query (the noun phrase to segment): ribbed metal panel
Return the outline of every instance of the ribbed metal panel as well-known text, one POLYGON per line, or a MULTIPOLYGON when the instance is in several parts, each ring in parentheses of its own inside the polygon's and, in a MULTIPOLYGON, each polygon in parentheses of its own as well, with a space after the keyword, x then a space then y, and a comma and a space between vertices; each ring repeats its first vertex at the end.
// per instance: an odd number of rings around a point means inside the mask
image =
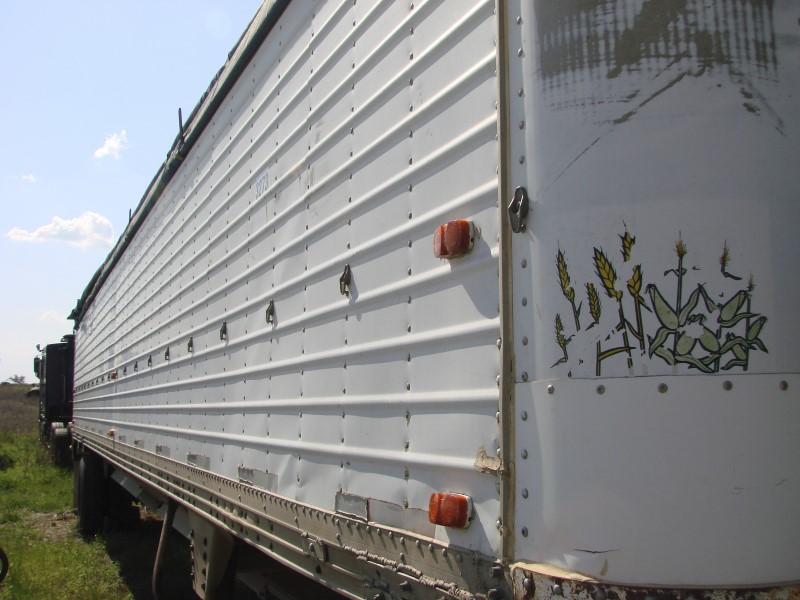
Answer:
POLYGON ((497 95, 494 3, 489 1, 363 2, 292 2, 187 157, 86 312, 77 335, 75 416, 77 426, 104 434, 113 427, 117 441, 186 460, 188 454, 208 457, 210 471, 236 480, 239 466, 275 474, 275 493, 333 511, 338 491, 394 504, 404 511, 425 510, 432 491, 459 491, 473 496, 477 518, 469 529, 452 533, 439 528, 434 536, 492 555, 499 549, 499 496, 496 474, 479 472, 474 463, 482 449, 494 457, 498 448, 499 298, 497 95), (434 227, 453 218, 472 219, 480 231, 472 253, 447 263, 432 256, 434 227), (347 264, 353 273, 349 296, 340 295, 339 278, 347 264), (273 323, 266 320, 269 302, 276 308, 273 323))

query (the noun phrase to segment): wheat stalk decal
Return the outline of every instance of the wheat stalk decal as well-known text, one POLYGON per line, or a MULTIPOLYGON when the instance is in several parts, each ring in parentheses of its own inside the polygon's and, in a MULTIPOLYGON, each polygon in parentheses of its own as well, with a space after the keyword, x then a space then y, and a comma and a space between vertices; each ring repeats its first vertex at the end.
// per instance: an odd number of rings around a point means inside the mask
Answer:
POLYGON ((627 364, 629 369, 633 367, 633 361, 631 352, 632 348, 629 343, 627 321, 624 314, 624 309, 622 301, 623 292, 616 289, 617 274, 614 268, 602 249, 595 247, 593 258, 596 272, 608 296, 617 301, 619 314, 619 322, 616 329, 623 333, 623 346, 610 348, 602 352, 599 341, 597 345, 596 374, 601 375, 601 364, 603 360, 621 352, 627 352, 627 364))
POLYGON ((626 226, 624 234, 619 236, 621 243, 621 253, 623 257, 623 261, 626 262, 630 261, 632 252, 633 245, 635 244, 636 240, 635 236, 631 236, 626 226))
POLYGON ((564 330, 560 314, 557 313, 555 319, 555 339, 563 354, 551 367, 552 368, 560 364, 566 363, 569 359, 567 350, 567 346, 571 341, 573 336, 565 337, 563 332, 564 330))
POLYGON ((587 328, 587 330, 599 324, 599 320, 601 316, 601 304, 598 292, 594 284, 590 282, 585 284, 589 305, 589 310, 592 317, 593 321, 587 328))
POLYGON ((571 306, 577 332, 581 330, 580 319, 580 312, 582 304, 575 305, 575 292, 572 286, 564 253, 559 249, 557 255, 556 262, 560 285, 562 292, 571 306))
POLYGON ((634 336, 639 341, 641 353, 645 352, 644 334, 641 308, 645 304, 645 300, 641 297, 642 281, 642 274, 641 265, 636 265, 630 278, 627 282, 627 289, 634 301, 635 306, 636 324, 636 329, 631 327, 631 331, 634 336))
POLYGON ((622 292, 615 289, 617 276, 613 266, 606 256, 603 250, 595 247, 594 250, 594 263, 596 272, 608 296, 614 300, 621 301, 622 297, 622 292))

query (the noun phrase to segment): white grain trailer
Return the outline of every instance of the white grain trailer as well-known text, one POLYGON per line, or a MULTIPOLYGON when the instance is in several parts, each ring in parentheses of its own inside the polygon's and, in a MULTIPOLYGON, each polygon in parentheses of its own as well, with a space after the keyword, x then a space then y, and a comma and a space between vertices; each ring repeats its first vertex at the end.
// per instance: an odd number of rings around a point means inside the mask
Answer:
POLYGON ((305 1, 265 2, 188 121, 120 240, 76 307, 74 437, 86 461, 100 458, 115 478, 170 505, 192 539, 195 590, 211 598, 234 545, 264 554, 351 598, 798 598, 800 575, 800 355, 793 349, 800 336, 798 269, 800 262, 800 3, 790 0, 551 0, 305 1))

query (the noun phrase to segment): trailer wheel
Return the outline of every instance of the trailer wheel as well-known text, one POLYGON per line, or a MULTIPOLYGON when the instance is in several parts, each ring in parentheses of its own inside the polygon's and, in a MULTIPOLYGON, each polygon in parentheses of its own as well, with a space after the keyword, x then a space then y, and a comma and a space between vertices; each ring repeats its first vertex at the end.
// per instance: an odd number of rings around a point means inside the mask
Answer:
POLYGON ((67 468, 71 465, 71 460, 69 444, 69 436, 65 435, 55 435, 51 437, 50 446, 51 461, 56 467, 67 468))
POLYGON ((101 459, 96 455, 89 453, 82 456, 77 464, 76 504, 78 520, 78 531, 85 537, 92 537, 101 530, 104 520, 104 512, 105 480, 103 473, 103 465, 101 459))

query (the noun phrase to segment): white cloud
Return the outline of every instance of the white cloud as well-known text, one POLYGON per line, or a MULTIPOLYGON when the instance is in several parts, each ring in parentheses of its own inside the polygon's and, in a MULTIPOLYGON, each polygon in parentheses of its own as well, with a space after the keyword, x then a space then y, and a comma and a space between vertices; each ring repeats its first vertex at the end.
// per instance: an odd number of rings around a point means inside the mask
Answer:
POLYGON ((105 139, 103 144, 95 150, 94 157, 99 159, 108 156, 119 159, 123 150, 125 150, 128 146, 128 138, 126 130, 122 129, 121 131, 108 135, 105 139))
POLYGON ((6 235, 10 240, 25 242, 36 242, 53 241, 64 242, 82 249, 86 249, 97 246, 104 247, 111 247, 114 242, 114 233, 112 224, 105 216, 92 212, 86 212, 78 217, 71 219, 63 219, 55 215, 51 222, 32 230, 15 227, 8 231, 6 235))
POLYGON ((46 322, 61 323, 67 321, 66 316, 61 312, 54 310, 47 310, 40 314, 39 319, 41 321, 46 322))
POLYGON ((37 183, 38 179, 37 178, 34 174, 30 173, 26 174, 23 174, 20 179, 24 182, 28 183, 33 184, 37 183))

